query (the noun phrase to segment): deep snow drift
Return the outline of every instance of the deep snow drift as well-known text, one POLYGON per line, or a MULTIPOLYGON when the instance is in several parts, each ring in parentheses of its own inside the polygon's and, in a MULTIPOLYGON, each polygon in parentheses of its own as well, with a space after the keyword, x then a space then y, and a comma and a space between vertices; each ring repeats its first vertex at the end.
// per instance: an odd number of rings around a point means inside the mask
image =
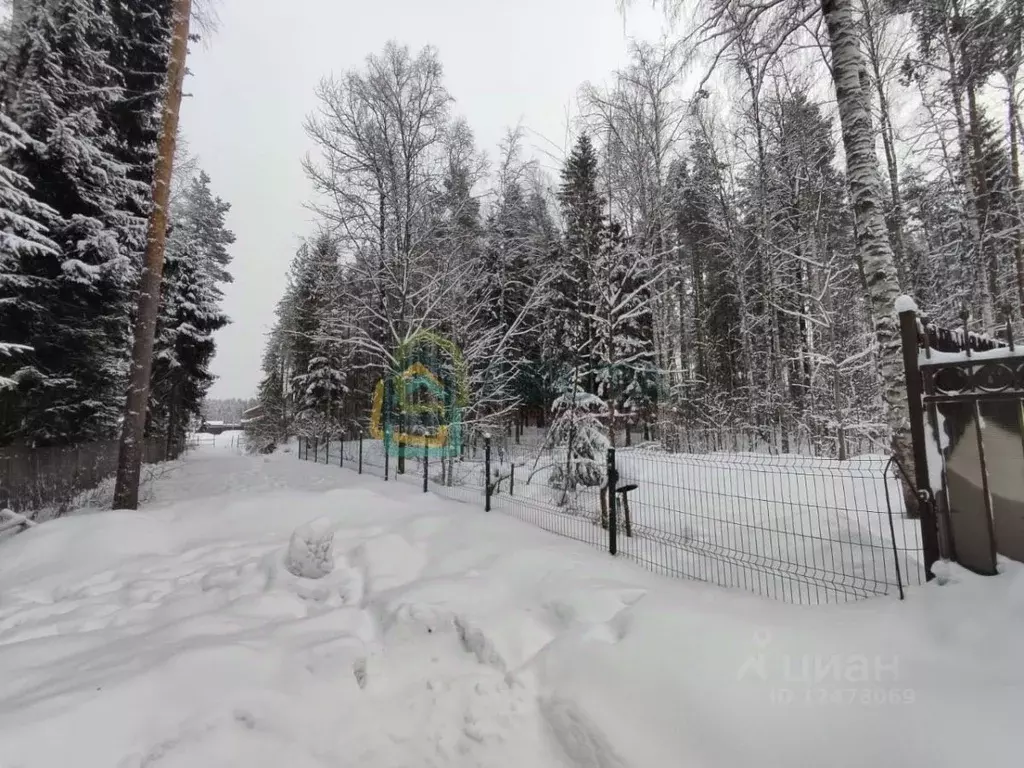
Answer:
POLYGON ((494 766, 500 768, 663 768, 667 766, 959 766, 979 761, 1014 765, 1019 757, 1018 721, 1024 709, 1024 670, 1018 651, 1024 631, 1024 569, 1016 565, 992 580, 952 571, 947 585, 912 589, 905 603, 884 597, 828 608, 790 606, 694 582, 674 581, 509 518, 284 454, 254 458, 209 445, 156 484, 153 502, 140 513, 96 513, 50 522, 0 543, 0 760, 1 768, 182 768, 494 766))

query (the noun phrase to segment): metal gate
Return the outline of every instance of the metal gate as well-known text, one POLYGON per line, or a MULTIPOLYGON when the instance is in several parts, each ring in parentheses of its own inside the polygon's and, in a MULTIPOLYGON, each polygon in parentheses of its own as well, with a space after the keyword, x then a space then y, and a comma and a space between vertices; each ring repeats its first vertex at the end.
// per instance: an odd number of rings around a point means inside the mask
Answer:
POLYGON ((913 309, 899 314, 914 454, 914 477, 920 503, 927 572, 938 558, 952 560, 978 573, 995 574, 998 554, 1024 560, 1024 351, 1014 340, 1012 326, 1008 318, 996 337, 967 332, 969 316, 963 315, 963 329, 950 330, 931 325, 913 309))

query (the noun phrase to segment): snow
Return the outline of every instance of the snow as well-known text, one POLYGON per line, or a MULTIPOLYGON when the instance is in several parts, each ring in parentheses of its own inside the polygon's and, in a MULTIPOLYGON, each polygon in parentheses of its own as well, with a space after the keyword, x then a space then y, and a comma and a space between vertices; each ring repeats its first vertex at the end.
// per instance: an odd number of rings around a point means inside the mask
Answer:
POLYGON ((911 589, 906 602, 881 597, 843 605, 797 607, 695 582, 662 578, 630 563, 515 520, 372 477, 296 459, 294 453, 252 458, 211 445, 199 448, 155 484, 153 499, 142 511, 81 514, 40 525, 0 543, 0 763, 5 768, 215 768, 471 766, 558 768, 646 768, 650 766, 959 766, 976 763, 980 753, 995 764, 1014 764, 1019 752, 1017 720, 1024 706, 1024 669, 1019 663, 1019 639, 1024 629, 1024 567, 1004 561, 1001 576, 985 578, 943 565, 944 584, 911 589), (330 573, 316 580, 294 576, 284 565, 296 528, 304 542, 333 534, 330 573))
POLYGON ((329 520, 322 518, 297 527, 291 537, 285 563, 287 570, 295 576, 310 579, 319 579, 329 574, 334 568, 332 548, 333 534, 329 520))
POLYGON ((897 314, 901 314, 905 312, 917 312, 918 308, 914 299, 908 295, 904 294, 899 296, 898 296, 894 303, 894 309, 897 314))
POLYGON ((989 350, 971 350, 969 356, 966 351, 958 352, 943 352, 932 349, 927 351, 919 349, 918 360, 920 365, 932 365, 958 363, 970 361, 983 362, 1022 356, 1019 348, 1013 348, 1007 347, 999 347, 989 350))
POLYGON ((940 493, 942 489, 942 473, 945 466, 945 459, 946 451, 950 445, 949 435, 946 428, 946 420, 940 408, 934 407, 935 421, 929 420, 925 427, 926 435, 926 454, 928 466, 929 486, 933 493, 940 493))

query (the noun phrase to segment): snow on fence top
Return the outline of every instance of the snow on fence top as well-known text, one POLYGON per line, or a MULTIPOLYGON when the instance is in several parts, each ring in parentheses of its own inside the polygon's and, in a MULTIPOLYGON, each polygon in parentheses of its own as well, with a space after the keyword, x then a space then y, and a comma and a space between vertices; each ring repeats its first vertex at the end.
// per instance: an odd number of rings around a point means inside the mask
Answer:
MULTIPOLYGON (((893 304, 898 315, 910 311, 917 313, 918 345, 921 350, 933 350, 944 353, 961 353, 969 350, 973 353, 1002 349, 1009 347, 1008 342, 985 333, 979 333, 967 330, 966 325, 969 316, 965 314, 963 327, 950 329, 932 324, 927 318, 923 318, 913 298, 908 295, 900 295, 893 304)), ((1009 320, 1007 320, 1006 332, 1009 339, 1009 320)))
POLYGON ((1007 343, 1002 340, 986 334, 967 331, 963 327, 950 329, 934 325, 918 318, 918 344, 920 349, 925 350, 929 349, 943 353, 961 353, 969 349, 975 353, 1007 348, 1007 343))

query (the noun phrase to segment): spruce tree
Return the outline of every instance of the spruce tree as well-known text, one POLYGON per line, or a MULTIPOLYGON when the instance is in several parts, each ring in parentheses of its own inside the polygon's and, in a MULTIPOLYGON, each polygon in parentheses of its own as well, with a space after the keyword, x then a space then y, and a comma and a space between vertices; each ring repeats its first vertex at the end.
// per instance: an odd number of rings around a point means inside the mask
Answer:
POLYGON ((165 438, 170 446, 180 444, 190 420, 201 415, 202 400, 213 381, 209 368, 215 349, 213 335, 230 321, 219 307, 223 297, 220 284, 231 280, 225 269, 230 259, 227 249, 235 235, 226 228, 225 217, 230 207, 211 192, 209 176, 202 172, 189 181, 172 210, 172 230, 168 239, 162 288, 162 301, 155 340, 148 429, 150 434, 165 438))
POLYGON ((289 406, 287 395, 287 347, 285 338, 279 322, 271 332, 264 355, 262 368, 263 376, 258 387, 257 402, 261 409, 260 417, 246 425, 247 444, 254 450, 260 451, 286 440, 290 434, 293 411, 289 406))
POLYGON ((110 63, 121 75, 122 87, 118 98, 111 102, 109 117, 112 130, 116 136, 115 155, 125 166, 129 183, 123 207, 133 215, 128 246, 134 260, 140 261, 145 245, 146 218, 149 212, 157 142, 161 125, 161 100, 165 85, 172 21, 172 0, 108 0, 113 30, 110 49, 110 63))
POLYGON ((60 253, 32 260, 24 269, 26 279, 14 311, 19 342, 32 347, 32 365, 39 375, 20 390, 21 436, 36 442, 62 442, 112 436, 117 424, 124 388, 129 330, 128 294, 136 273, 127 246, 131 239, 132 215, 123 209, 130 190, 127 166, 116 157, 117 141, 110 128, 111 108, 123 99, 122 77, 109 61, 116 34, 105 4, 81 0, 55 0, 36 5, 10 73, 16 82, 8 110, 32 140, 11 154, 12 167, 29 179, 41 201, 58 212, 48 230, 60 253), (29 286, 41 280, 51 281, 52 289, 41 295, 29 286))
POLYGON ((589 137, 585 133, 579 137, 562 171, 562 182, 559 194, 565 234, 560 249, 554 256, 559 265, 555 288, 555 309, 558 319, 554 340, 560 359, 567 368, 578 366, 581 372, 582 389, 592 394, 596 392, 596 362, 592 356, 595 340, 592 318, 594 314, 594 264, 602 244, 605 224, 603 211, 606 202, 597 190, 599 176, 597 154, 589 137))
MULTIPOLYGON (((32 140, 9 118, 0 111, 0 291, 5 296, 18 296, 23 301, 28 300, 29 293, 45 293, 46 285, 43 280, 34 279, 26 271, 35 259, 54 257, 59 247, 46 236, 47 227, 55 215, 55 211, 38 201, 28 180, 8 165, 12 154, 24 150, 32 140)), ((0 302, 0 396, 0 440, 18 431, 17 411, 9 406, 17 402, 20 380, 28 371, 25 366, 32 348, 25 343, 26 334, 20 332, 16 325, 18 316, 33 311, 31 306, 18 307, 10 302, 0 302)))
POLYGON ((296 416, 312 436, 337 427, 345 386, 345 378, 341 370, 341 354, 334 325, 334 294, 339 278, 337 241, 323 231, 300 248, 292 265, 289 288, 282 317, 283 327, 290 339, 291 365, 294 371, 289 383, 294 390, 296 416))

